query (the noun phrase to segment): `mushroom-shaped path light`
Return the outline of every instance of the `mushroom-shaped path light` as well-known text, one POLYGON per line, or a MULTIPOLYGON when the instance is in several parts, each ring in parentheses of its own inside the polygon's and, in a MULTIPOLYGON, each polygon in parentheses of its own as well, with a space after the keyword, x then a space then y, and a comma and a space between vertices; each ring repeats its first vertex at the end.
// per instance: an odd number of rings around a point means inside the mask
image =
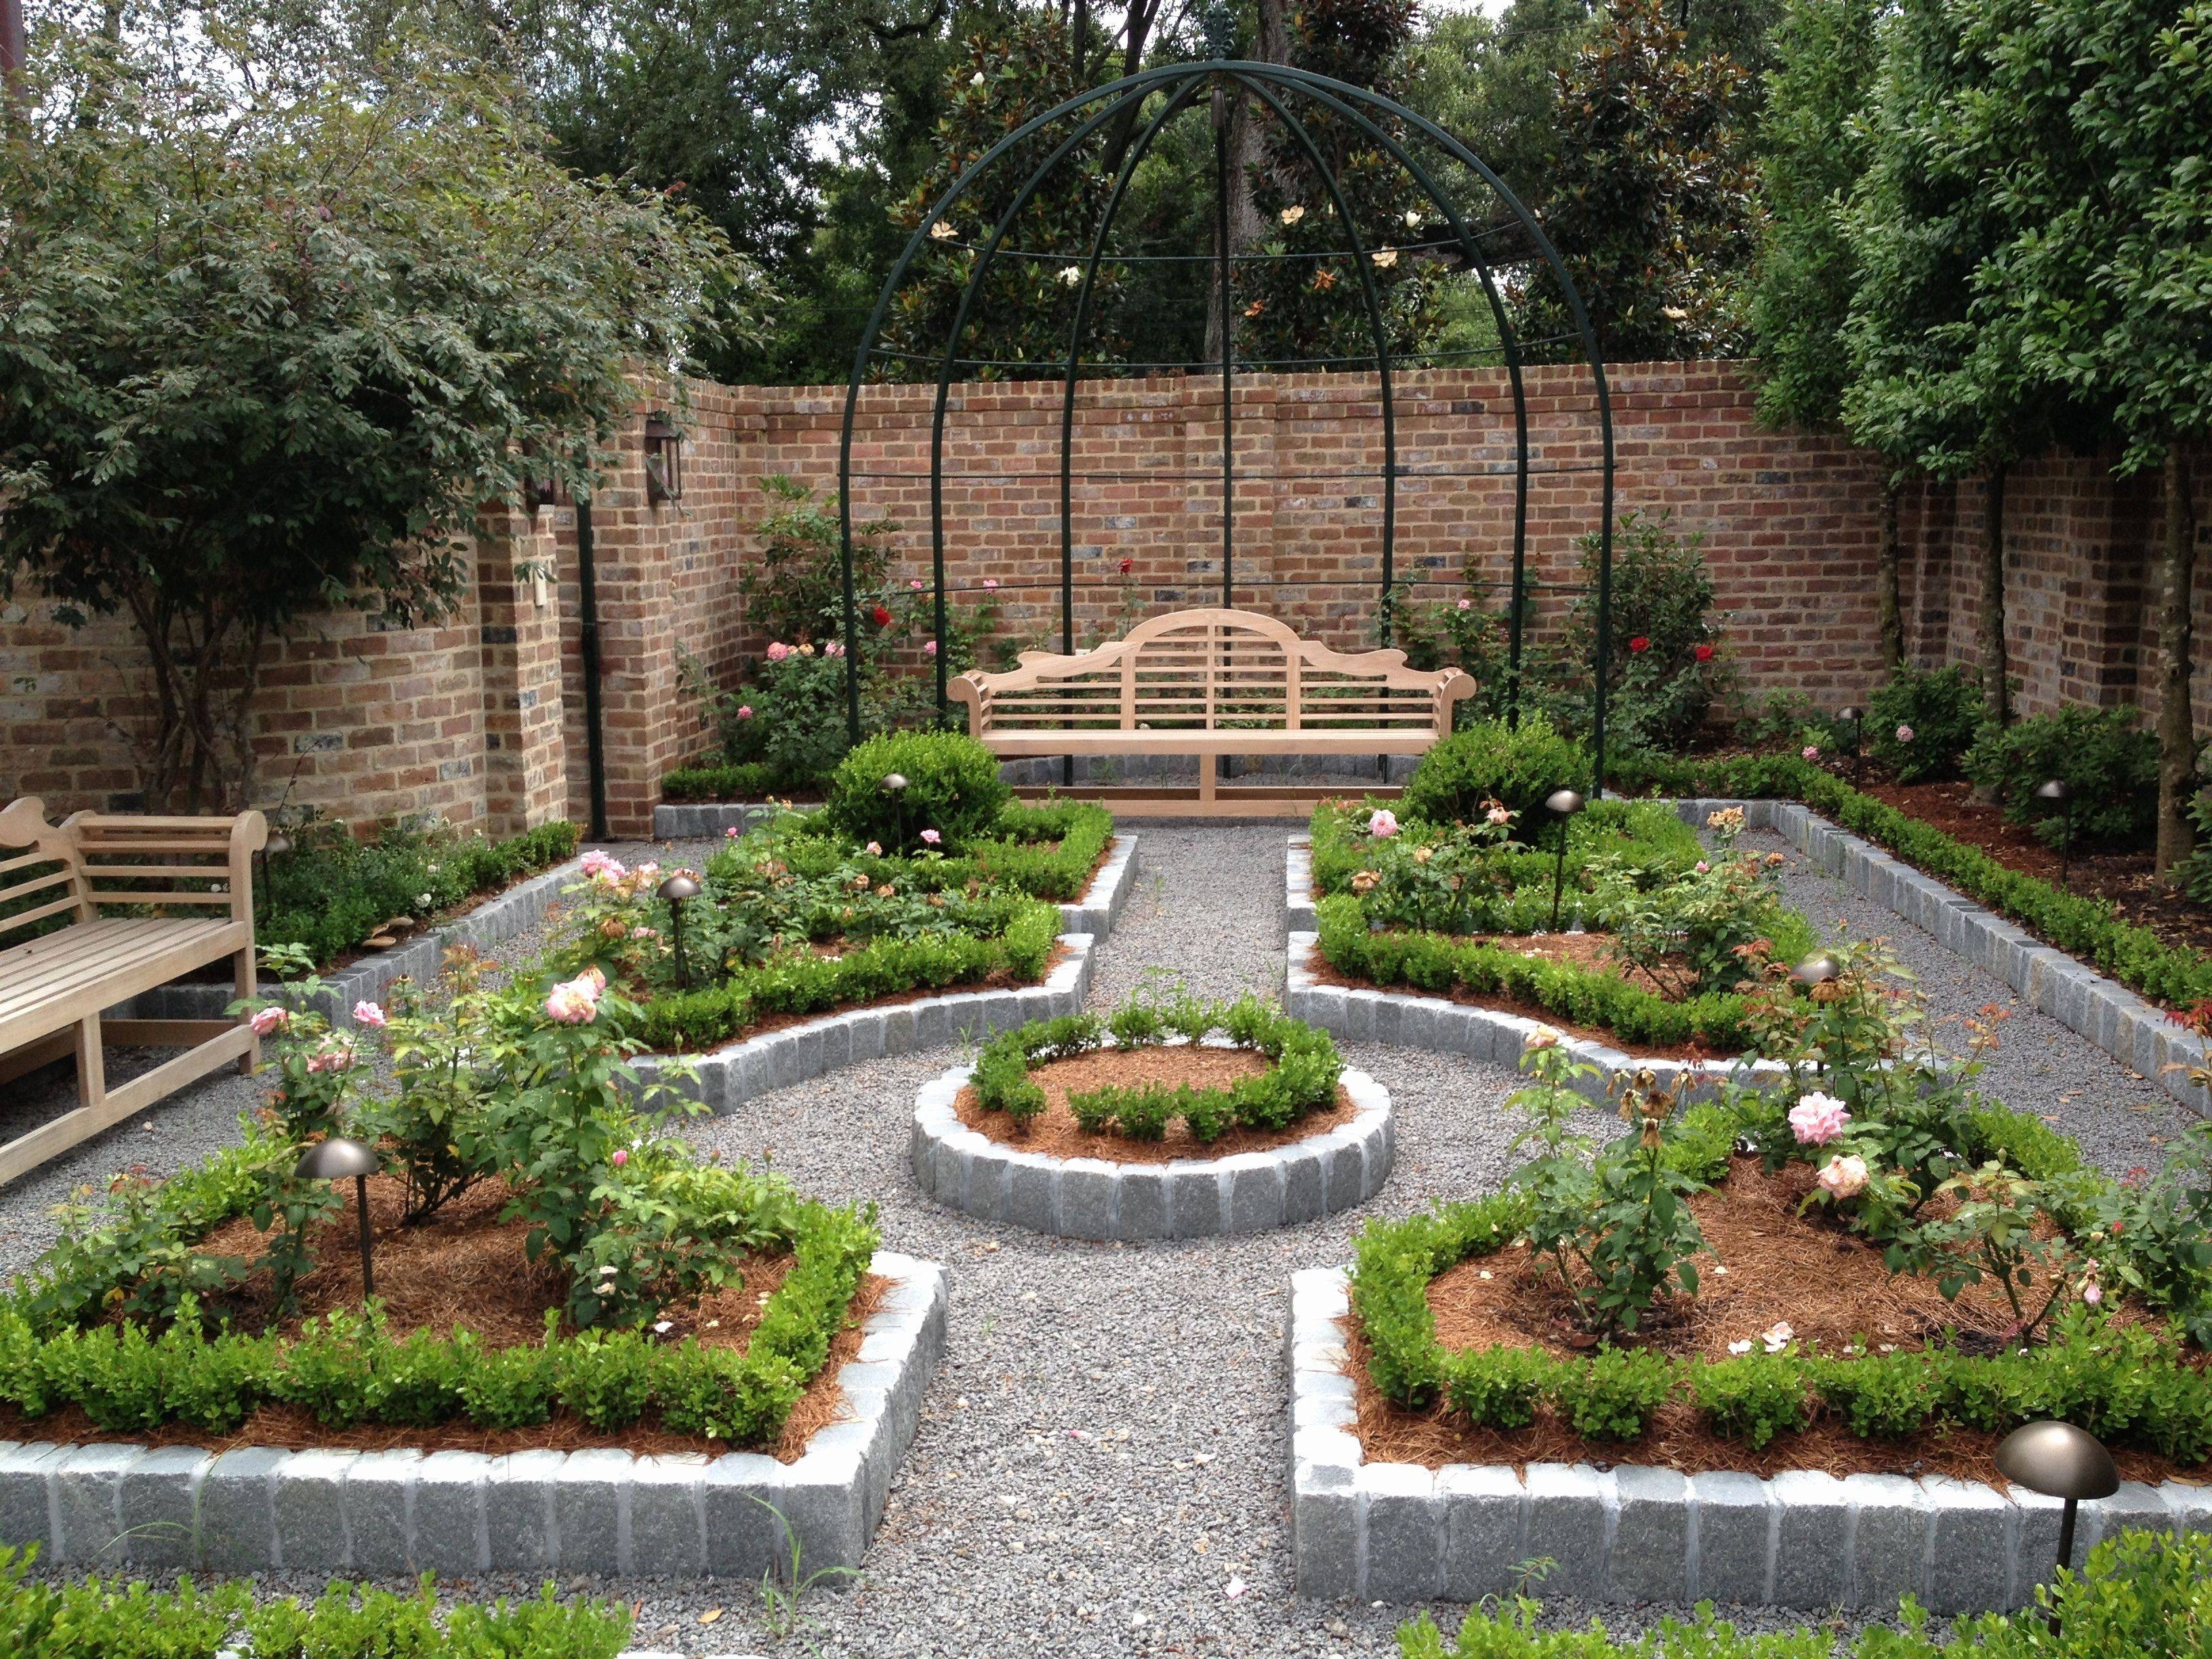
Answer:
POLYGON ((364 1142, 333 1135, 309 1147, 296 1164, 294 1175, 302 1180, 338 1180, 351 1176, 356 1180, 359 1220, 359 1246, 362 1262, 364 1298, 374 1295, 370 1225, 366 1197, 366 1178, 377 1171, 379 1165, 376 1152, 364 1142))
MULTIPOLYGON (((2119 1474, 2113 1459, 2105 1446, 2087 1432, 2070 1424, 2044 1419, 2014 1430, 1996 1449, 1994 1462, 2007 1479, 2042 1495, 2062 1498, 2063 1506, 2057 1553, 2057 1565, 2070 1567, 2079 1501, 2110 1497, 2118 1490, 2119 1474)), ((2050 1626, 2056 1634, 2060 1620, 2055 1605, 2050 1613, 2050 1626)))
POLYGON ((1559 925, 1565 860, 1570 827, 1569 820, 1583 810, 1586 803, 1583 795, 1571 788, 1559 788, 1547 797, 1544 805, 1546 811, 1557 819, 1559 825, 1559 838, 1556 860, 1553 902, 1551 910, 1550 930, 1557 933, 1559 925))

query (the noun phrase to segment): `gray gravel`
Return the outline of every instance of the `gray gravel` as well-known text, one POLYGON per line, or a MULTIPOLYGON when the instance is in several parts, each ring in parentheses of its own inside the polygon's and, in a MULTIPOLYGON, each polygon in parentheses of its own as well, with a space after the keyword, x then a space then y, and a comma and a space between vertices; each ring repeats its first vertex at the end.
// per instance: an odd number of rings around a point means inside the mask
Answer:
MULTIPOLYGON (((947 1051, 869 1063, 764 1097, 688 1131, 701 1145, 769 1163, 824 1200, 875 1201, 887 1243, 946 1263, 953 1279, 949 1355, 858 1583, 805 1596, 798 1633, 779 1638, 745 1586, 573 1579, 568 1587, 639 1602, 639 1645, 709 1655, 805 1650, 878 1655, 1392 1654, 1402 1609, 1300 1602, 1291 1596, 1285 1496, 1288 1429, 1282 1343, 1291 1272, 1349 1259, 1352 1238, 1371 1214, 1394 1215, 1498 1186, 1522 1121, 1504 1105, 1515 1083, 1506 1068, 1461 1058, 1352 1043, 1346 1056, 1390 1089, 1398 1115, 1397 1169, 1384 1196, 1366 1212, 1256 1237, 1132 1245, 1054 1241, 939 1210, 918 1195, 905 1163, 914 1091, 952 1060, 947 1051)), ((1114 935, 1099 947, 1092 1004, 1108 1006, 1157 969, 1208 995, 1279 990, 1285 939, 1280 892, 1284 827, 1146 825, 1145 872, 1114 935)), ((1990 1079, 2012 1103, 2056 1114, 2111 1168, 2141 1161, 2180 1121, 2151 1091, 2057 1024, 2025 1012, 2011 1023, 1990 1079)), ((1792 858, 1784 886, 1822 925, 1890 933, 1944 1015, 2011 994, 1792 858)), ((248 1091, 233 1079, 204 1085, 156 1116, 157 1133, 107 1138, 164 1169, 202 1153, 248 1091)), ((0 1264, 21 1259, 65 1176, 57 1171, 0 1196, 0 1264)), ((1634 1632, 1680 1608, 1594 1609, 1561 1602, 1550 1618, 1571 1626, 1597 1613, 1616 1632, 1634 1632)), ((1789 1627, 1799 1614, 1737 1608, 1744 1628, 1789 1627)), ((64 1161, 87 1172, 110 1166, 118 1148, 102 1145, 64 1161)), ((318 1582, 272 1574, 268 1591, 312 1594, 318 1582)), ((455 1588, 468 1594, 528 1592, 511 1579, 455 1588)), ((696 845, 656 849, 664 863, 699 854, 696 845)))

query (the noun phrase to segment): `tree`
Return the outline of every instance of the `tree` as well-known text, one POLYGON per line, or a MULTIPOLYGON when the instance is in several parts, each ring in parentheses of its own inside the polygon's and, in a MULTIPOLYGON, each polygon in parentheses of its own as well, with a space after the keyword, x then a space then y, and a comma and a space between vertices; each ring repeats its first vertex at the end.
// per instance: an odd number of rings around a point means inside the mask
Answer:
MULTIPOLYGON (((1595 33, 1559 76, 1549 196, 1535 206, 1582 298, 1607 358, 1631 361, 1734 355, 1741 343, 1738 293, 1757 244, 1757 207, 1744 118, 1748 77, 1727 58, 1688 56, 1682 32, 1667 19, 1661 0, 1613 0, 1595 33)), ((1564 295, 1546 269, 1539 268, 1523 294, 1520 331, 1532 349, 1571 356, 1578 350, 1564 295)))
POLYGON ((1548 169, 1561 73, 1570 68, 1594 27, 1587 0, 1516 0, 1496 19, 1470 9, 1437 15, 1406 51, 1400 73, 1406 88, 1405 102, 1461 139, 1525 201, 1540 204, 1552 195, 1548 169))
MULTIPOLYGON (((1770 425, 1831 428, 1840 422, 1848 365, 1842 337, 1860 274, 1843 217, 1850 191, 1869 164, 1869 143, 1862 112, 1879 66, 1880 0, 1789 0, 1774 36, 1759 162, 1763 240, 1747 295, 1747 319, 1759 363, 1759 413, 1770 425)), ((1899 595, 1899 508, 1905 457, 1894 457, 1884 484, 1877 571, 1877 605, 1885 664, 1893 672, 1904 660, 1899 595)))
POLYGON ((2006 724, 2009 709, 2005 617, 2005 484, 2010 465, 2045 440, 2050 413, 2027 370, 2019 331, 1970 314, 1978 275, 2005 234, 2003 221, 1968 113, 1987 94, 1987 57, 1965 33, 1970 0, 1905 0, 1886 31, 1884 58, 1869 109, 1869 163, 1844 218, 1858 279, 1844 333, 1850 376, 1841 402, 1845 428, 1856 441, 1888 456, 1905 458, 1941 480, 1982 473, 1985 489, 1977 647, 1985 708, 1994 723, 2006 724))
POLYGON ((2160 536, 2160 791, 2156 866, 2169 872, 2193 850, 2189 805, 2197 786, 2191 665, 2195 539, 2188 447, 2212 434, 2212 15, 2185 0, 1989 0, 1970 37, 1990 64, 1988 94, 1968 107, 1963 139, 1983 156, 2007 233, 1981 274, 1973 313, 1978 329, 2021 341, 2025 374, 2063 390, 2084 431, 2119 441, 2121 476, 2161 469, 2165 510, 2160 536))
POLYGON ((65 621, 120 613, 137 632, 149 660, 153 712, 142 769, 151 804, 235 806, 251 786, 247 729, 264 641, 302 612, 366 601, 402 619, 435 611, 465 581, 466 538, 483 504, 548 473, 586 493, 636 398, 635 367, 678 363, 717 325, 745 326, 750 275, 717 230, 657 196, 579 178, 552 161, 512 87, 487 72, 413 70, 380 84, 346 77, 237 96, 233 81, 200 78, 169 43, 143 49, 47 35, 26 86, 27 131, 0 148, 0 579, 60 601, 65 621))

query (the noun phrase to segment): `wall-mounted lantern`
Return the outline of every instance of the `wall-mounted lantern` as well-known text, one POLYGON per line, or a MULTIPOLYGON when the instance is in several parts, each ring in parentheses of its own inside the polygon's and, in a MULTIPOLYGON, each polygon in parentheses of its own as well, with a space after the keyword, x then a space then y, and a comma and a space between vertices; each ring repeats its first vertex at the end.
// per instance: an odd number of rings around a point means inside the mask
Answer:
POLYGON ((643 434, 644 461, 648 502, 655 504, 682 498, 681 436, 665 416, 657 411, 647 416, 643 434))

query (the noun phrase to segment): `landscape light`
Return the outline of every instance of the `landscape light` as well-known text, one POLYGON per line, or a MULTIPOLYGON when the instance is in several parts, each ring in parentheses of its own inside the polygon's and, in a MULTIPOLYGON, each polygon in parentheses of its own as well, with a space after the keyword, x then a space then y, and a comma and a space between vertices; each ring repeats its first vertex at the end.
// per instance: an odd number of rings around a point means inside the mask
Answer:
POLYGON ((295 1166, 295 1176, 303 1180, 339 1180, 350 1176, 356 1180, 359 1220, 359 1243, 365 1299, 374 1295, 370 1222, 367 1205, 366 1182, 368 1176, 376 1172, 379 1166, 376 1152, 365 1143, 344 1137, 331 1136, 308 1148, 295 1166))

